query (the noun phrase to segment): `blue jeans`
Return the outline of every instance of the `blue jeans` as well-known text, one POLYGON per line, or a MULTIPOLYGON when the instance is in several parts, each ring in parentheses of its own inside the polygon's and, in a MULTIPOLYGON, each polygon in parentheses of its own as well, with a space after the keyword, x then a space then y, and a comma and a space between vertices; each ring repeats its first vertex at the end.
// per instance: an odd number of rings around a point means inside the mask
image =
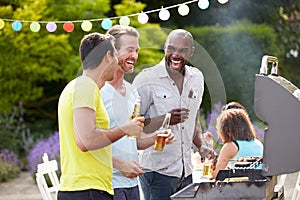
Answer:
POLYGON ((114 195, 113 200, 140 200, 139 190, 138 186, 134 186, 136 187, 128 188, 118 188, 114 189, 114 195))
POLYGON ((139 177, 145 200, 170 200, 170 196, 178 191, 183 188, 192 183, 192 175, 187 176, 189 177, 184 178, 180 178, 169 176, 163 175, 159 173, 155 172, 148 172, 139 177))

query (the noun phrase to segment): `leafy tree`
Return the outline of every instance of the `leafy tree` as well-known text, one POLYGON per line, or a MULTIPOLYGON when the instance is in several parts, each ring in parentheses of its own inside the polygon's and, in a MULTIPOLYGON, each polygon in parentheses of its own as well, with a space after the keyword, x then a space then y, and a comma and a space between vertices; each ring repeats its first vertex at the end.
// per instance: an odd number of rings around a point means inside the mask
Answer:
MULTIPOLYGON (((11 1, 3 0, 0 4, 0 18, 40 20, 51 21, 80 20, 74 23, 76 30, 67 34, 59 23, 56 33, 50 33, 45 30, 45 24, 41 24, 41 29, 38 33, 34 33, 29 30, 29 23, 23 23, 23 29, 19 32, 11 30, 11 23, 7 22, 5 28, 0 31, 0 60, 1 64, 0 75, 1 92, 0 105, 0 111, 9 110, 20 101, 24 102, 28 119, 32 121, 43 118, 50 119, 56 124, 56 111, 58 96, 66 83, 77 75, 80 67, 80 62, 78 51, 80 40, 86 33, 80 28, 82 19, 100 19, 117 16, 129 15, 143 11, 147 11, 180 3, 180 0, 168 1, 155 1, 142 0, 137 2, 133 0, 67 0, 63 1, 55 0, 15 0, 11 1)), ((216 1, 211 1, 211 6, 206 10, 200 10, 196 3, 189 4, 190 14, 184 17, 179 15, 176 8, 170 9, 171 19, 163 23, 158 17, 158 12, 149 14, 149 23, 142 25, 137 20, 137 16, 130 17, 131 25, 137 28, 141 34, 140 41, 141 48, 135 72, 138 73, 142 68, 158 63, 163 56, 162 49, 167 34, 171 28, 184 28, 193 25, 196 33, 201 25, 208 29, 205 38, 197 37, 197 41, 203 40, 203 44, 217 42, 211 46, 209 53, 219 66, 231 66, 225 69, 231 71, 238 68, 240 64, 236 61, 236 55, 220 51, 220 46, 228 46, 234 50, 242 50, 229 45, 240 35, 233 31, 228 31, 225 35, 208 33, 227 26, 236 20, 245 18, 255 23, 266 23, 276 27, 281 39, 277 38, 279 48, 269 47, 275 51, 269 51, 270 54, 280 57, 280 61, 284 60, 285 67, 280 71, 292 78, 293 82, 299 82, 299 69, 294 67, 299 65, 299 59, 284 56, 291 50, 296 48, 299 40, 299 30, 289 24, 287 20, 284 21, 284 16, 293 16, 294 10, 299 11, 299 2, 291 0, 284 1, 272 0, 261 1, 257 0, 246 1, 230 0, 227 4, 221 5, 216 1), (280 21, 282 21, 282 25, 276 26, 280 21), (282 13, 278 12, 282 6, 282 13), (290 26, 289 30, 285 25, 290 26)), ((248 42, 253 40, 253 35, 246 34, 242 36, 241 45, 250 47, 251 51, 245 51, 242 58, 246 59, 246 55, 250 54, 257 59, 255 63, 260 62, 262 49, 268 48, 259 44, 248 42), (254 46, 261 49, 252 50, 254 46)), ((101 21, 95 20, 91 32, 106 32, 101 27, 101 21)), ((239 94, 230 93, 230 98, 237 98, 239 94)), ((131 81, 136 74, 125 77, 131 81)), ((273 42, 273 29, 265 29, 271 33, 273 42)), ((229 83, 227 87, 235 87, 229 83)), ((113 23, 118 24, 118 18, 113 23)), ((209 101, 208 97, 203 101, 209 101)), ((265 45, 270 45, 266 41, 265 45)))
MULTIPOLYGON (((59 95, 66 83, 77 75, 81 64, 78 54, 78 49, 81 38, 86 34, 81 28, 81 21, 74 23, 76 29, 71 33, 67 33, 63 30, 62 23, 57 24, 57 30, 53 33, 47 32, 45 28, 46 23, 41 23, 41 29, 38 33, 30 32, 29 27, 30 23, 26 22, 23 23, 23 29, 19 32, 11 31, 11 23, 6 22, 5 28, 0 31, 1 38, 0 39, 1 67, 0 71, 1 79, 0 79, 2 95, 0 101, 0 110, 9 110, 20 101, 24 102, 26 112, 27 120, 34 121, 38 118, 40 120, 44 118, 48 121, 51 119, 56 123, 56 108, 59 95)), ((86 19, 100 19, 105 17, 104 13, 110 10, 109 0, 84 1, 76 0, 61 1, 51 0, 27 0, 23 1, 17 0, 12 1, 2 1, 0 4, 0 18, 43 21, 55 21, 86 19)), ((98 20, 93 25, 91 32, 105 32, 101 27, 98 20)))
MULTIPOLYGON (((164 27, 183 28, 190 26, 198 27, 205 26, 227 26, 238 20, 246 19, 247 20, 257 24, 267 24, 275 30, 277 37, 277 48, 279 48, 282 53, 277 55, 280 60, 280 65, 285 67, 280 71, 282 75, 296 83, 300 83, 300 72, 299 67, 300 35, 300 27, 299 23, 300 9, 300 0, 262 0, 229 0, 227 4, 222 5, 217 2, 219 1, 210 1, 210 5, 208 9, 204 10, 199 9, 197 2, 188 4, 190 11, 188 15, 183 17, 178 14, 177 8, 169 9, 171 16, 168 21, 164 22, 159 19, 157 13, 150 14, 150 22, 159 23, 164 27), (298 53, 298 57, 293 56, 298 53)), ((140 0, 148 5, 144 10, 147 11, 160 8, 162 6, 166 7, 182 3, 184 2, 180 0, 169 1, 153 0, 140 0)), ((113 0, 112 2, 118 2, 117 0, 113 0)))
MULTIPOLYGON (((54 35, 42 30, 38 33, 34 33, 29 30, 29 23, 23 23, 23 29, 19 32, 14 31, 10 28, 12 23, 6 22, 6 25, 4 29, 0 31, 0 55, 1 53, 0 61, 1 65, 0 72, 0 90, 1 94, 0 107, 0 111, 9 110, 20 101, 25 102, 33 101, 44 96, 44 90, 41 84, 52 81, 62 79, 69 76, 70 72, 73 71, 69 58, 70 58, 71 47, 68 43, 67 36, 66 34, 54 35)), ((32 1, 22 1, 19 8, 9 5, 0 7, 1 18, 22 19, 41 20, 43 13, 46 9, 46 4, 45 0, 30 2, 32 1)))
POLYGON ((300 2, 289 0, 284 2, 284 4, 279 8, 279 12, 273 16, 273 20, 276 21, 275 26, 275 30, 277 34, 277 38, 278 42, 277 43, 279 48, 283 50, 283 54, 280 58, 281 63, 279 64, 280 73, 284 74, 286 78, 287 78, 299 87, 300 87, 300 68, 297 66, 300 66, 300 58, 299 60, 300 52, 300 2))
MULTIPOLYGON (((207 26, 201 28, 195 27, 189 27, 188 30, 190 30, 194 36, 195 40, 201 44, 209 53, 214 60, 220 72, 226 89, 227 101, 239 101, 248 108, 251 115, 253 115, 253 110, 252 106, 253 104, 254 86, 255 74, 259 73, 260 64, 262 56, 266 54, 277 56, 281 54, 280 50, 276 45, 276 35, 268 25, 259 25, 251 23, 248 21, 241 21, 225 27, 207 26)), ((214 77, 214 75, 207 77, 204 72, 205 79, 209 79, 214 77)), ((204 65, 202 72, 206 70, 204 65)))

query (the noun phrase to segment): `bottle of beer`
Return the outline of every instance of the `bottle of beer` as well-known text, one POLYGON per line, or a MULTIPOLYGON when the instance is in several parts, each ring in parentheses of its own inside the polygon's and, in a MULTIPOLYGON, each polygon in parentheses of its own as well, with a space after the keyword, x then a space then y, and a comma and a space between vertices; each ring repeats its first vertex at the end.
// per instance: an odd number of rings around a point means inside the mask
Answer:
POLYGON ((161 127, 159 128, 162 129, 169 129, 169 126, 171 118, 171 113, 166 113, 166 114, 161 127))
MULTIPOLYGON (((140 111, 140 106, 141 100, 140 96, 138 96, 135 103, 133 111, 130 116, 130 120, 136 118, 136 117, 140 117, 141 116, 140 111)), ((130 138, 136 138, 139 136, 127 136, 130 138)))
MULTIPOLYGON (((165 141, 168 134, 163 133, 159 133, 157 136, 156 140, 154 144, 154 150, 162 152, 163 150, 164 152, 165 143, 166 143, 165 141)), ((161 126, 161 127, 158 129, 162 131, 166 131, 170 132, 172 130, 169 127, 170 122, 171 118, 171 113, 166 113, 165 117, 161 126)))
POLYGON ((136 118, 136 117, 140 117, 141 116, 140 112, 140 108, 141 98, 138 96, 135 103, 133 112, 132 112, 130 116, 130 120, 136 118))

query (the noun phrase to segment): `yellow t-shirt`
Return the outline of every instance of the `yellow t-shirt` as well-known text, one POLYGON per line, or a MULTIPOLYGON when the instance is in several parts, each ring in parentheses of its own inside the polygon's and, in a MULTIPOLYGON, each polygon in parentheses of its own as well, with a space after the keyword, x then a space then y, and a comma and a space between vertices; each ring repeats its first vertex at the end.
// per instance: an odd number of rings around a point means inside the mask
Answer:
POLYGON ((97 150, 82 152, 76 144, 73 126, 73 110, 82 107, 87 107, 95 110, 96 116, 96 126, 103 129, 109 129, 109 119, 101 98, 98 86, 96 84, 93 80, 85 76, 80 76, 69 83, 65 88, 61 94, 58 105, 58 116, 59 126, 60 144, 61 166, 62 175, 60 181, 61 182, 60 191, 74 191, 90 189, 97 189, 105 191, 113 195, 113 190, 111 181, 112 179, 112 152, 111 145, 105 147, 97 150))

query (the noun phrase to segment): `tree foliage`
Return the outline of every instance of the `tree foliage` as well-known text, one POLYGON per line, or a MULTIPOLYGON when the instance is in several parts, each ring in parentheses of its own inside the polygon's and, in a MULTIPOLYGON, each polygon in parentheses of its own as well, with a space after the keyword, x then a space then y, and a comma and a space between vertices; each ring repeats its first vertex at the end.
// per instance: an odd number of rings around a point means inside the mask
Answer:
MULTIPOLYGON (((158 17, 158 12, 149 13, 149 22, 143 26, 137 20, 137 16, 130 16, 130 24, 138 29, 140 33, 140 51, 135 73, 139 72, 144 68, 158 63, 163 56, 162 50, 168 31, 175 28, 189 28, 195 35, 195 39, 200 43, 208 47, 208 52, 222 70, 222 75, 224 79, 233 75, 242 77, 253 76, 253 67, 258 67, 262 55, 266 53, 280 57, 280 72, 293 82, 300 84, 300 76, 299 59, 287 56, 291 49, 299 49, 299 24, 291 24, 289 19, 296 16, 295 11, 299 13, 299 1, 291 0, 282 1, 278 0, 250 0, 246 1, 230 0, 227 4, 221 5, 216 1, 210 1, 211 5, 207 10, 200 10, 196 2, 189 4, 190 12, 188 16, 180 16, 176 8, 170 9, 171 17, 169 21, 161 21, 158 17), (262 25, 258 27, 250 23, 238 23, 231 25, 235 20, 248 19, 248 21, 262 25), (262 31, 270 34, 263 35, 262 31), (235 42, 238 37, 239 43, 235 42)), ((23 23, 23 29, 19 32, 11 30, 11 22, 6 22, 5 28, 0 31, 0 82, 1 86, 0 111, 9 110, 20 101, 24 102, 27 115, 33 115, 33 120, 44 117, 56 123, 56 108, 59 95, 66 83, 77 75, 81 65, 78 53, 78 49, 81 38, 86 34, 80 27, 81 23, 74 23, 76 29, 70 33, 66 33, 60 23, 54 33, 46 32, 44 22, 40 30, 37 34, 29 30, 29 23, 23 23)), ((91 19, 102 19, 110 17, 129 15, 181 3, 182 0, 167 1, 131 0, 67 0, 63 1, 57 0, 2 0, 0 4, 0 18, 48 21, 61 21, 91 19)), ((240 89, 251 87, 253 80, 237 78, 238 86, 234 85, 232 81, 225 81, 229 99, 241 98, 240 89)), ((101 27, 101 21, 95 21, 91 32, 106 32, 101 27)), ((130 82, 135 74, 126 77, 130 82)), ((248 94, 252 95, 250 91, 242 97, 246 99, 248 94)), ((113 19, 114 24, 118 24, 118 19, 113 19)), ((205 98, 204 103, 210 100, 205 98)))
MULTIPOLYGON (((41 31, 38 33, 34 33, 29 30, 29 24, 24 24, 23 29, 19 32, 13 31, 10 27, 12 23, 7 23, 4 29, 0 31, 0 52, 1 56, 0 81, 1 86, 0 89, 1 94, 0 107, 1 110, 5 110, 9 109, 20 101, 26 102, 35 100, 42 97, 44 92, 43 88, 40 84, 64 78, 72 71, 69 60, 71 57, 71 47, 68 43, 67 36, 66 34, 54 35, 41 31)), ((46 2, 42 0, 15 8, 10 5, 0 7, 1 17, 16 19, 25 19, 40 20, 46 8, 46 2)))
MULTIPOLYGON (((241 21, 225 27, 211 26, 206 26, 201 28, 195 27, 189 27, 188 29, 194 36, 195 40, 201 44, 209 53, 214 60, 220 72, 226 89, 227 101, 239 101, 248 108, 250 113, 253 114, 253 110, 252 106, 253 104, 254 86, 255 74, 259 73, 260 64, 262 56, 266 54, 268 55, 279 56, 281 55, 280 49, 276 45, 276 34, 269 26, 261 24, 261 25, 254 24, 248 21, 241 21)), ((205 73, 205 78, 208 78, 205 73)))

